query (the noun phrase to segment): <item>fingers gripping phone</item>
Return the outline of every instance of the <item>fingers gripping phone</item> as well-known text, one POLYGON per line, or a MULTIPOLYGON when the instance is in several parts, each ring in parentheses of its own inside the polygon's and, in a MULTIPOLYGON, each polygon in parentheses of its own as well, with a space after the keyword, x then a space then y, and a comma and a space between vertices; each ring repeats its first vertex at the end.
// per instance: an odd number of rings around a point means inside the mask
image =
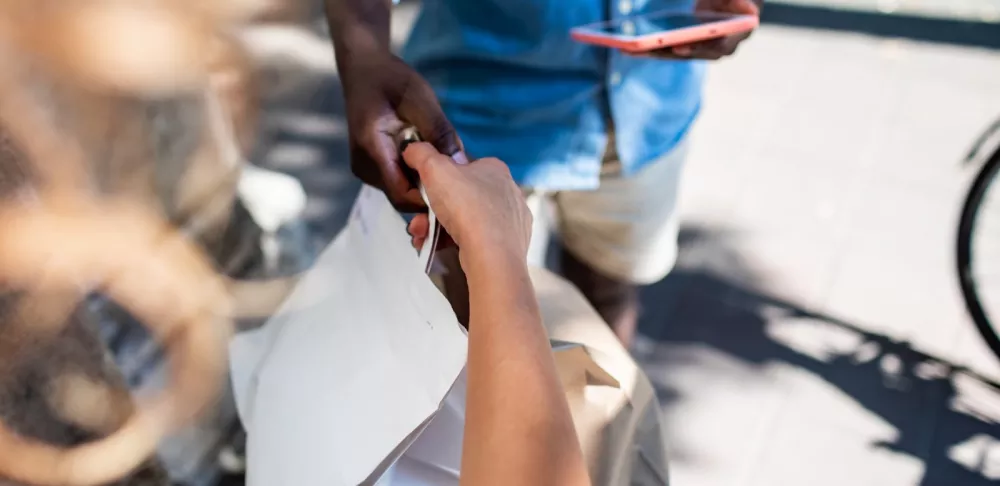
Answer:
POLYGON ((756 28, 759 22, 758 16, 707 12, 682 13, 674 11, 662 11, 649 14, 581 26, 571 29, 571 37, 577 41, 637 53, 690 44, 702 41, 748 32, 756 28))

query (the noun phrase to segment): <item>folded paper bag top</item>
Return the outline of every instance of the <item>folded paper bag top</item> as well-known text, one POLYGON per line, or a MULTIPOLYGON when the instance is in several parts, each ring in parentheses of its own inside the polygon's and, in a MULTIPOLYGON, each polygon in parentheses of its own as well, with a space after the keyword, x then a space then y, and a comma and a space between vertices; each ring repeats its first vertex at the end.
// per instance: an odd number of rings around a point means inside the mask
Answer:
POLYGON ((438 410, 466 362, 467 338, 449 304, 426 275, 427 248, 419 255, 411 248, 403 220, 380 191, 364 186, 347 225, 306 274, 281 310, 260 329, 237 336, 230 346, 232 379, 239 412, 248 432, 248 483, 252 486, 371 485, 405 449, 438 410))

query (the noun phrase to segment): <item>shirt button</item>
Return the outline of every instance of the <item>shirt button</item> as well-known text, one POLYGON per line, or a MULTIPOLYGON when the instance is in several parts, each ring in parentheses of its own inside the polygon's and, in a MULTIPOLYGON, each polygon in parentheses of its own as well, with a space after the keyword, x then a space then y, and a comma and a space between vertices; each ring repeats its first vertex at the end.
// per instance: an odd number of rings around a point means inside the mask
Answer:
POLYGON ((621 25, 621 30, 623 35, 627 36, 631 36, 635 35, 636 29, 635 24, 631 21, 624 21, 621 25))
POLYGON ((620 72, 613 72, 610 76, 610 83, 612 86, 616 86, 620 84, 622 79, 621 76, 620 72))
POLYGON ((632 10, 633 5, 631 0, 620 0, 619 4, 619 10, 622 15, 628 15, 632 10))

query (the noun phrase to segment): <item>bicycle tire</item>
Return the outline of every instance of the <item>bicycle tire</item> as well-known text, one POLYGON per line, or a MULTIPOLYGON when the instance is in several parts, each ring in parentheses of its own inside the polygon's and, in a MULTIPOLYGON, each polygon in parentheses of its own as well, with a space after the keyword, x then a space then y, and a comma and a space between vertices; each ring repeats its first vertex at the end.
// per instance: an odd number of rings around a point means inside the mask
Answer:
POLYGON ((973 239, 978 215, 984 198, 1000 171, 1000 147, 998 147, 987 160, 975 178, 966 197, 960 218, 957 245, 957 263, 959 280, 962 296, 969 314, 972 318, 979 332, 995 356, 1000 360, 1000 336, 994 327, 982 304, 972 267, 973 259, 973 239))

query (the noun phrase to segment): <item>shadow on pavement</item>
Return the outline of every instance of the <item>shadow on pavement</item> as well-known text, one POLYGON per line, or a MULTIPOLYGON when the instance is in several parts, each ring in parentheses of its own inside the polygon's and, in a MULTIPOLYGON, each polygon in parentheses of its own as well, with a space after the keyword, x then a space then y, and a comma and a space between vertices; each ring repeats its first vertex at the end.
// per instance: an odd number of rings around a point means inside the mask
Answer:
POLYGON ((813 6, 767 3, 762 12, 761 23, 828 30, 856 32, 883 37, 905 38, 915 40, 985 48, 1000 49, 1000 24, 952 19, 935 18, 901 14, 885 14, 877 12, 868 12, 813 6))
MULTIPOLYGON (((1000 433, 997 423, 1000 418, 1000 387, 968 370, 914 350, 909 344, 773 297, 755 288, 767 283, 736 284, 732 282, 754 282, 754 272, 732 245, 732 235, 714 229, 688 226, 682 230, 680 259, 676 270, 667 279, 646 289, 642 299, 648 306, 640 327, 644 335, 658 342, 653 356, 636 355, 643 367, 662 365, 665 373, 685 367, 707 366, 679 350, 697 345, 738 361, 753 373, 762 374, 773 365, 785 365, 806 371, 838 389, 897 430, 896 441, 871 443, 869 447, 910 455, 924 462, 926 469, 921 486, 995 484, 997 463, 988 461, 989 446, 996 447, 1000 433), (806 331, 811 331, 813 339, 800 339, 806 331), (987 403, 975 400, 985 396, 987 403)), ((655 373, 650 373, 666 411, 684 398, 683 392, 658 382, 655 373)), ((698 460, 693 451, 686 451, 683 444, 673 444, 675 461, 698 460)))

